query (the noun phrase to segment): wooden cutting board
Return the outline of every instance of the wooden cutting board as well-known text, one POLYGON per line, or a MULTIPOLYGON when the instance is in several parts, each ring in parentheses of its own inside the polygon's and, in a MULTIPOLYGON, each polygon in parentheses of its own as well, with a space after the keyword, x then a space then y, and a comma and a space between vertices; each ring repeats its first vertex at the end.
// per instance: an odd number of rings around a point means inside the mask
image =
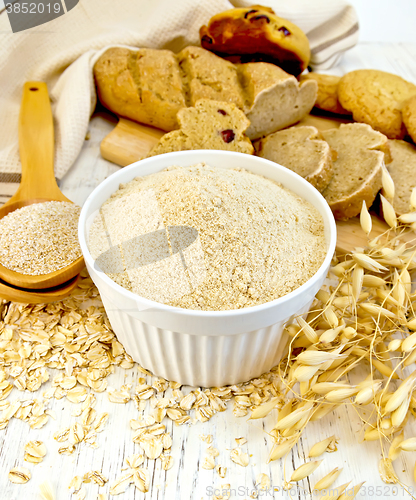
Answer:
MULTIPOLYGON (((163 135, 164 131, 134 122, 121 117, 115 128, 102 140, 100 149, 102 157, 121 166, 126 166, 146 156, 163 135)), ((366 246, 368 240, 360 225, 359 218, 355 217, 346 221, 337 221, 337 254, 342 255, 351 252, 354 248, 366 246)), ((296 126, 312 125, 321 130, 337 127, 342 123, 348 123, 348 119, 323 116, 308 115, 296 126)), ((373 213, 373 228, 370 236, 373 238, 385 232, 388 228, 387 224, 373 213)), ((412 231, 402 237, 409 242, 416 236, 412 231)))

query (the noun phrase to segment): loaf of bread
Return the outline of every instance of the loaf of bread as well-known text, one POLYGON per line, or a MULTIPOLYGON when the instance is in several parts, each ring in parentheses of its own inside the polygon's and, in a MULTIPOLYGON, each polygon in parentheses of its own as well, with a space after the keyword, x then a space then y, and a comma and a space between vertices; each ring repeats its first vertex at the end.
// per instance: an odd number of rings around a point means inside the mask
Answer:
POLYGON ((412 191, 416 186, 416 146, 400 140, 392 140, 388 142, 391 160, 386 166, 394 182, 395 188, 395 194, 393 204, 396 213, 400 215, 411 211, 410 202, 410 198, 412 191))
POLYGON ((238 65, 240 77, 248 105, 244 110, 251 123, 246 133, 251 140, 259 138, 285 128, 298 122, 310 112, 316 100, 317 92, 317 84, 313 81, 306 81, 300 84, 294 76, 289 75, 280 68, 271 64, 258 62, 238 65))
POLYGON ((187 47, 178 54, 164 50, 147 49, 131 50, 124 48, 111 48, 102 55, 94 66, 94 72, 98 95, 102 104, 115 113, 127 118, 168 131, 178 129, 177 112, 182 108, 195 105, 198 100, 205 99, 232 103, 245 112, 251 123, 247 133, 248 137, 255 139, 281 129, 297 122, 311 110, 316 99, 317 87, 316 82, 306 82, 299 84, 295 78, 274 65, 264 62, 235 65, 200 47, 187 47))
POLYGON ((300 28, 288 20, 278 17, 271 8, 258 5, 248 7, 231 9, 217 14, 211 18, 207 26, 202 26, 200 30, 201 46, 233 62, 244 62, 263 61, 270 62, 279 66, 289 73, 297 76, 308 66, 310 55, 310 48, 308 38, 300 28))
POLYGON ((244 133, 250 123, 243 112, 233 103, 220 102, 207 99, 202 99, 196 102, 195 107, 183 108, 179 111, 177 116, 180 128, 163 135, 159 142, 150 152, 148 156, 153 156, 174 151, 208 149, 235 151, 253 155, 254 149, 250 141, 244 133))
POLYGON ((368 124, 354 123, 352 124, 343 124, 337 129, 330 129, 322 132, 323 137, 328 143, 332 150, 336 151, 336 158, 333 162, 333 176, 327 187, 322 193, 333 212, 335 219, 346 220, 357 215, 361 209, 363 200, 369 208, 381 187, 381 171, 384 160, 384 150, 387 146, 387 137, 372 129, 368 124))
POLYGON ((312 126, 299 126, 276 132, 267 136, 259 141, 255 145, 257 155, 275 162, 286 167, 295 172, 304 178, 320 191, 324 190, 330 181, 333 172, 331 151, 328 143, 321 139, 318 129, 312 126))
POLYGON ((124 48, 110 48, 99 58, 94 67, 94 72, 99 99, 110 110, 120 115, 142 123, 166 130, 177 128, 176 113, 186 105, 180 69, 173 52, 165 50, 143 49, 135 51, 124 48))

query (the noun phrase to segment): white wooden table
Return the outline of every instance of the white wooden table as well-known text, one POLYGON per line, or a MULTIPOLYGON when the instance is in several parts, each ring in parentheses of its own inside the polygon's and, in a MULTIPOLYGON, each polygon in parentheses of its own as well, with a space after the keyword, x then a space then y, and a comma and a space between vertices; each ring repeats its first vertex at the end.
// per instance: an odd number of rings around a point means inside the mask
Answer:
MULTIPOLYGON (((267 463, 271 442, 265 431, 274 427, 276 416, 273 411, 266 419, 248 422, 248 417, 237 418, 233 416, 231 401, 226 412, 216 414, 211 420, 203 424, 177 426, 166 418, 167 430, 172 433, 174 465, 169 471, 161 471, 160 462, 146 461, 151 477, 150 491, 145 495, 131 486, 119 498, 128 499, 177 500, 213 498, 213 489, 230 483, 232 491, 231 498, 254 499, 256 475, 264 472, 270 477, 272 486, 280 491, 269 490, 258 493, 260 498, 288 498, 305 499, 318 498, 309 492, 315 482, 335 467, 344 467, 343 472, 335 484, 339 485, 351 480, 351 485, 367 481, 356 498, 412 498, 401 486, 385 485, 378 476, 378 463, 381 456, 378 442, 362 443, 363 429, 358 416, 351 407, 343 406, 320 421, 311 423, 298 444, 286 460, 267 463), (286 468, 286 477, 290 477, 292 470, 303 463, 311 446, 316 442, 333 434, 339 438, 338 451, 324 457, 324 461, 314 474, 289 492, 281 492, 286 468), (215 470, 206 470, 201 467, 208 445, 199 438, 199 434, 213 434, 213 445, 221 452, 215 462, 228 468, 225 479, 221 479, 215 470), (234 438, 245 437, 248 442, 242 448, 250 454, 250 464, 246 469, 230 461, 230 450, 236 447, 234 438)), ((106 393, 97 394, 97 411, 107 411, 110 415, 105 431, 98 435, 99 448, 94 449, 80 445, 72 456, 58 455, 59 443, 53 440, 52 434, 76 420, 71 414, 75 406, 65 399, 51 401, 51 408, 57 413, 56 421, 51 420, 40 430, 31 430, 26 423, 13 418, 6 430, 0 431, 0 500, 37 500, 39 484, 48 479, 54 485, 57 500, 70 499, 69 484, 72 478, 94 469, 101 470, 110 481, 102 489, 93 483, 86 485, 88 499, 97 499, 97 492, 108 493, 110 484, 121 475, 124 458, 139 451, 139 446, 133 443, 129 420, 138 416, 132 400, 124 406, 109 403, 106 393), (23 447, 30 440, 38 439, 46 443, 48 452, 42 464, 34 465, 23 462, 23 447), (32 478, 25 486, 8 483, 7 472, 16 465, 28 467, 32 472, 32 478)), ((98 114, 91 119, 90 134, 76 163, 61 182, 61 187, 66 196, 81 205, 96 185, 120 168, 100 158, 100 141, 115 126, 115 119, 105 114, 98 114)), ((373 68, 394 72, 416 84, 416 45, 396 44, 361 44, 347 53, 339 66, 330 73, 341 75, 350 70, 362 68, 373 68)), ((416 484, 412 478, 416 453, 402 453, 394 465, 400 479, 416 491, 416 484)), ((108 382, 116 389, 127 383, 135 387, 138 377, 143 376, 136 367, 130 370, 117 369, 108 382)), ((13 391, 8 400, 39 397, 49 385, 45 384, 36 394, 13 391)), ((413 422, 408 425, 409 437, 416 435, 416 426, 413 422)))

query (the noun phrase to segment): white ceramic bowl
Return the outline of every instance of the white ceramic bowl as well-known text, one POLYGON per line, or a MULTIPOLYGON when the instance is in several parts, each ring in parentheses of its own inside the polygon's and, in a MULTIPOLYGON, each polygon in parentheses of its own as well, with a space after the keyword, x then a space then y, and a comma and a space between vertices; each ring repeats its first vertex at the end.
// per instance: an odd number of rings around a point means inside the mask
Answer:
POLYGON ((320 193, 305 180, 290 170, 271 161, 246 154, 211 150, 198 150, 164 154, 139 161, 116 172, 99 185, 90 195, 83 206, 79 223, 79 236, 82 252, 89 272, 99 291, 110 322, 119 340, 135 361, 158 376, 188 385, 210 387, 238 383, 256 377, 269 370, 279 362, 288 339, 282 335, 284 325, 295 316, 307 312, 315 295, 325 280, 336 245, 336 228, 334 219, 327 203, 320 193), (136 177, 155 173, 171 165, 190 166, 202 161, 211 166, 226 168, 243 168, 279 182, 312 204, 320 213, 324 220, 327 249, 326 258, 314 276, 297 289, 283 297, 254 307, 216 312, 181 309, 142 298, 118 285, 96 266, 87 246, 87 237, 94 215, 101 206, 119 187, 119 183, 125 183, 136 177))

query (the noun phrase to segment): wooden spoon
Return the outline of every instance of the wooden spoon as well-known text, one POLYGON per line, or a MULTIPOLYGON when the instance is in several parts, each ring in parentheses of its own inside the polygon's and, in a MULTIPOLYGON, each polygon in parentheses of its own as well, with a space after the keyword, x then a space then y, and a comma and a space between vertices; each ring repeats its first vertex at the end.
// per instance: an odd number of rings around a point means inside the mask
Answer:
POLYGON ((77 285, 80 275, 78 274, 67 282, 56 287, 38 290, 29 290, 12 286, 0 280, 0 297, 9 301, 31 304, 49 303, 61 300, 68 296, 77 285))
MULTIPOLYGON (((54 174, 54 133, 53 120, 47 86, 45 82, 28 82, 24 84, 22 103, 19 119, 19 147, 22 166, 22 178, 21 183, 15 195, 5 204, 0 209, 0 219, 15 210, 31 204, 49 201, 72 202, 62 194, 56 182, 54 174)), ((42 275, 29 275, 10 270, 0 264, 0 279, 14 287, 38 290, 55 287, 67 282, 81 271, 85 265, 82 256, 68 266, 53 272, 42 275)))

